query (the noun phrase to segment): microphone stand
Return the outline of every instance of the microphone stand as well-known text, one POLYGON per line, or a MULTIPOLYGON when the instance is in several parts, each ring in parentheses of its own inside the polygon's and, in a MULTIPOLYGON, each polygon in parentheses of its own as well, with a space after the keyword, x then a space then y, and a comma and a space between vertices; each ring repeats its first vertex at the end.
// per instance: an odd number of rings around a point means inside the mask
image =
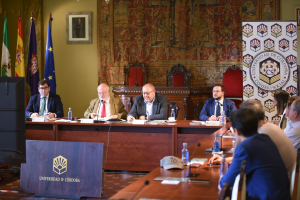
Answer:
POLYGON ((147 180, 145 180, 144 184, 135 194, 130 200, 133 200, 136 196, 145 186, 149 184, 149 181, 147 180))
MULTIPOLYGON (((197 177, 201 174, 192 174, 191 171, 191 161, 190 161, 189 165, 190 163, 189 168, 189 174, 186 175, 186 177, 197 177)), ((193 157, 197 149, 197 148, 202 144, 198 143, 196 148, 193 153, 190 159, 191 160, 192 160, 193 157)))

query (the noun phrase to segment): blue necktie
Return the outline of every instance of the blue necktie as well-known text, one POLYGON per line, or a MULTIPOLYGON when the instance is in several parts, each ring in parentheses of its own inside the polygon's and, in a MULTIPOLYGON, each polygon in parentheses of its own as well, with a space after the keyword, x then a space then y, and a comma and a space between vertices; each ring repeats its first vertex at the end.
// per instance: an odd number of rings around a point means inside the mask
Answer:
POLYGON ((217 104, 216 111, 216 117, 219 117, 221 115, 220 110, 220 104, 221 103, 217 102, 218 106, 217 104))

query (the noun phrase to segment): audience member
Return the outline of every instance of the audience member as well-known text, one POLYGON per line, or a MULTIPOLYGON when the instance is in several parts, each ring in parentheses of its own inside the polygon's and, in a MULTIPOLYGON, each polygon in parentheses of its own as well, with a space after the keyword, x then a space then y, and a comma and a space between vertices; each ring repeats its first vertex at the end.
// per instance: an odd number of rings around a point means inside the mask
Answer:
POLYGON ((286 91, 282 90, 278 90, 278 91, 274 93, 273 105, 276 107, 277 111, 277 116, 280 116, 281 119, 278 125, 283 129, 286 127, 286 109, 285 111, 286 104, 289 98, 289 93, 286 91))

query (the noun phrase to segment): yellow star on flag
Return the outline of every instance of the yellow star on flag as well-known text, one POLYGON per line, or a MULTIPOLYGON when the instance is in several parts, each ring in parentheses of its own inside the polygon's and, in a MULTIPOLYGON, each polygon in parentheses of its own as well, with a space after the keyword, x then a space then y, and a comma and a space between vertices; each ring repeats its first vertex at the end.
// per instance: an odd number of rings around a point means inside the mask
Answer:
POLYGON ((51 80, 52 80, 52 76, 49 75, 48 79, 51 80))
POLYGON ((48 50, 51 52, 52 50, 53 52, 53 48, 50 46, 48 50))

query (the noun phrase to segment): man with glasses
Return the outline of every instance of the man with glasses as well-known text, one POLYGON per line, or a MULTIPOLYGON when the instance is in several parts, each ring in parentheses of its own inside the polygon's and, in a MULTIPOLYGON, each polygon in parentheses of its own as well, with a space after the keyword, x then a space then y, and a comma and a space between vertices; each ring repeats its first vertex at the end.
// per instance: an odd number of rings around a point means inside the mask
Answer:
POLYGON ((208 99, 205 103, 199 117, 201 121, 221 121, 221 116, 223 112, 224 111, 225 111, 226 117, 229 122, 229 117, 231 113, 237 109, 234 102, 230 100, 224 98, 225 88, 223 85, 219 84, 213 87, 213 98, 208 99))
POLYGON ((37 117, 42 116, 46 113, 48 113, 48 117, 51 118, 61 118, 64 116, 63 107, 60 96, 52 93, 50 93, 50 83, 46 80, 42 80, 38 83, 38 87, 39 93, 31 97, 25 112, 25 116, 28 117, 37 117))
POLYGON ((122 119, 126 119, 127 113, 121 100, 118 99, 111 96, 110 97, 110 92, 109 87, 107 84, 103 83, 99 85, 97 89, 99 98, 93 99, 90 103, 90 104, 89 108, 85 111, 84 116, 86 118, 93 118, 91 119, 98 118, 102 118, 106 117, 109 119, 115 119, 117 118, 122 119))
POLYGON ((158 95, 156 92, 155 88, 152 84, 148 83, 149 84, 144 85, 142 91, 142 95, 137 96, 135 100, 134 104, 131 110, 128 114, 127 119, 130 122, 134 120, 135 118, 139 119, 144 120, 149 116, 150 120, 163 120, 167 119, 167 113, 168 109, 167 104, 167 97, 162 95, 158 95))

